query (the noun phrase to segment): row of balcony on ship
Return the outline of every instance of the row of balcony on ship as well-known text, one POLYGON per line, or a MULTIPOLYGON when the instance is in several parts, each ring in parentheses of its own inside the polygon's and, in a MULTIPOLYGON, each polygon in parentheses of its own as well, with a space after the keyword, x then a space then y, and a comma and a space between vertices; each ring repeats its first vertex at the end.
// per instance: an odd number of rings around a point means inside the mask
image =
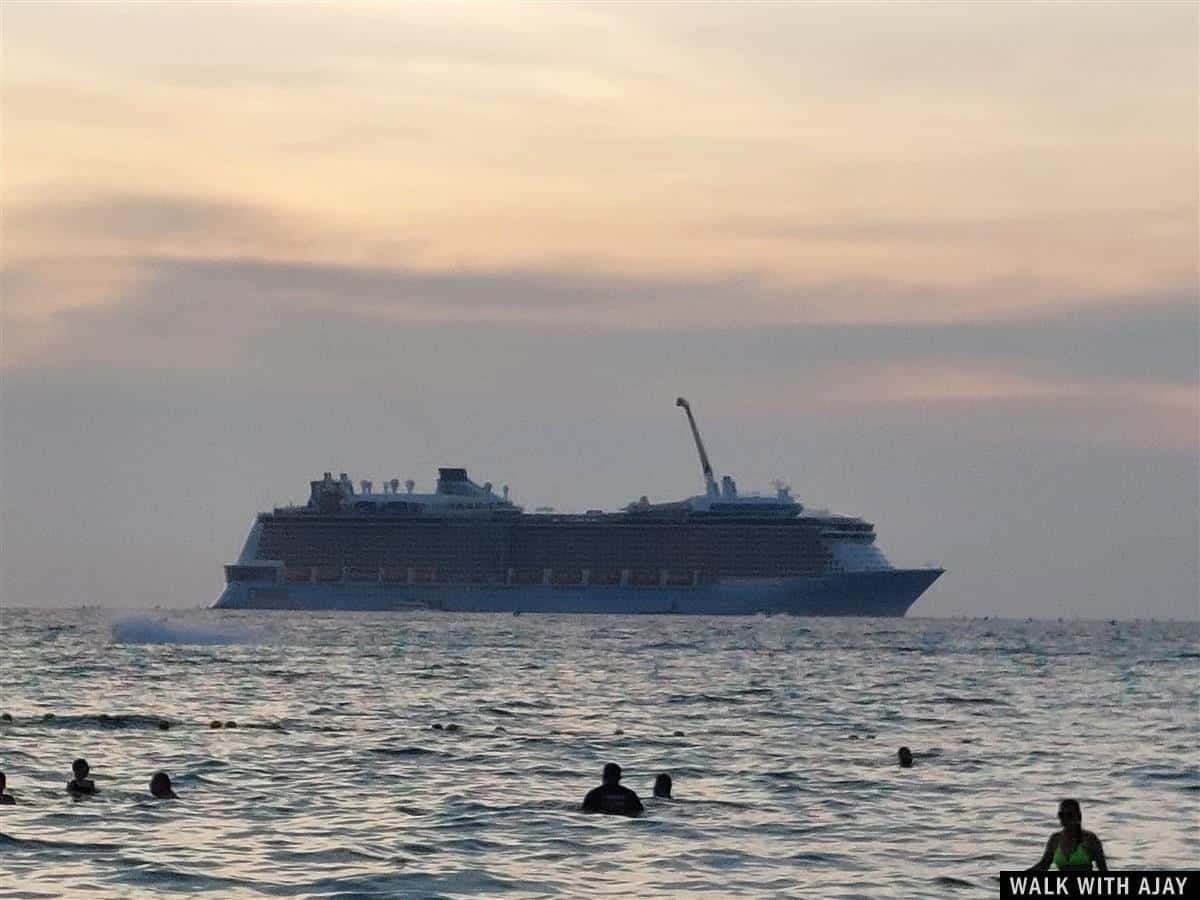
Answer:
POLYGON ((698 570, 644 569, 510 569, 495 573, 459 571, 425 567, 391 567, 367 568, 319 566, 305 567, 260 565, 226 565, 227 582, 284 583, 295 584, 344 582, 406 584, 502 584, 516 585, 644 587, 659 586, 695 586, 712 579, 698 570))

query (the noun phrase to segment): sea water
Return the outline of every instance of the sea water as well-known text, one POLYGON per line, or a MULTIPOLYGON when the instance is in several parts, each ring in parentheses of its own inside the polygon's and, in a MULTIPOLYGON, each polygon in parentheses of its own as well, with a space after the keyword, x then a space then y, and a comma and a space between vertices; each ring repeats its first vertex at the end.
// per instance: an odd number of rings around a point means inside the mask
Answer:
POLYGON ((0 893, 9 897, 471 897, 616 896, 995 897, 998 871, 1035 863, 1054 828, 1057 800, 1075 796, 1115 868, 1194 868, 1200 860, 1200 625, 1153 622, 534 616, 426 613, 379 614, 46 612, 4 609, 0 699, 0 763, 18 804, 0 808, 0 893), (648 807, 641 819, 584 815, 577 806, 611 760, 648 807), (75 802, 64 791, 73 758, 87 757, 100 795, 75 802), (146 783, 160 768, 172 775, 178 800, 150 801, 146 783), (651 784, 660 771, 673 776, 676 800, 652 800, 651 784), (896 766, 900 744, 917 755, 912 770, 896 766))

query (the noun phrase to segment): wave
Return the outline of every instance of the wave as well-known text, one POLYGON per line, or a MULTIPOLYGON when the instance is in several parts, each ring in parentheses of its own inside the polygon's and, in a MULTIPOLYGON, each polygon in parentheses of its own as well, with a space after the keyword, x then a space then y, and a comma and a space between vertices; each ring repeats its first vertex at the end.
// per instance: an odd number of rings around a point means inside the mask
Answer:
POLYGON ((411 746, 407 747, 399 748, 377 747, 369 748, 369 752, 390 756, 400 757, 413 756, 431 755, 439 753, 439 751, 421 747, 411 746))
POLYGON ((932 882, 940 887, 959 888, 974 888, 976 885, 969 881, 951 876, 941 876, 934 879, 932 882))
POLYGON ((1136 765, 1124 769, 1124 774, 1141 783, 1170 782, 1185 782, 1191 784, 1200 784, 1200 770, 1192 768, 1181 768, 1153 765, 1136 765))
POLYGON ((163 729, 172 726, 172 720, 151 714, 71 714, 61 715, 46 713, 42 717, 30 720, 44 727, 81 728, 95 727, 116 729, 127 728, 163 729))
POLYGON ((75 842, 32 838, 20 838, 0 832, 0 850, 16 852, 22 849, 37 850, 61 850, 73 854, 102 854, 119 852, 123 849, 121 845, 102 843, 75 842))
POLYGON ((654 650, 701 650, 702 648, 698 643, 694 642, 660 641, 658 642, 648 643, 636 648, 637 651, 654 650))
POLYGON ((54 643, 40 642, 35 619, 6 631, 3 668, 12 683, 1 704, 17 721, 0 725, 0 761, 20 802, 1 813, 3 885, 81 900, 107 895, 199 897, 572 896, 584 894, 731 897, 775 895, 970 897, 996 887, 991 873, 1040 851, 1059 797, 1075 795, 1104 841, 1179 868, 1195 857, 1188 828, 1162 829, 1162 821, 1190 822, 1200 798, 1195 746, 1196 660, 1174 658, 1200 647, 1200 631, 1167 630, 1118 650, 1096 635, 1046 637, 1026 655, 1005 655, 993 645, 1023 643, 1008 625, 992 628, 1005 639, 981 644, 967 624, 894 622, 886 642, 930 648, 906 655, 893 652, 861 622, 812 620, 812 638, 769 660, 766 650, 742 651, 746 627, 722 618, 624 629, 598 648, 586 638, 603 619, 471 616, 432 612, 326 617, 278 612, 238 615, 165 610, 37 614, 84 623, 54 643), (578 803, 608 761, 619 762, 647 810, 638 821, 581 815, 578 803), (127 616, 157 639, 237 638, 242 627, 266 639, 255 647, 117 644, 108 640, 113 621, 127 616), (103 794, 76 804, 62 790, 72 758, 90 758, 103 794), (148 799, 145 781, 159 767, 170 773, 180 800, 166 805, 148 799), (674 801, 649 796, 657 772, 672 774, 674 801), (901 743, 916 750, 916 768, 899 769, 894 753, 901 743), (697 649, 641 650, 666 636, 697 649), (1051 658, 1070 648, 1092 648, 1089 657, 1051 658), (235 731, 209 728, 216 717, 238 721, 235 731), (1095 716, 1098 683, 1103 707, 1121 716, 1095 716), (990 821, 982 848, 976 821, 990 821), (1119 681, 1135 665, 1136 686, 1119 681))
POLYGON ((947 695, 939 697, 932 698, 929 702, 933 704, 939 703, 953 705, 983 705, 1006 706, 1011 705, 1005 701, 991 697, 982 697, 960 696, 947 695))
POLYGON ((191 871, 171 866, 158 861, 129 856, 122 859, 120 865, 111 877, 115 880, 132 886, 156 890, 224 891, 233 888, 245 889, 255 884, 245 879, 191 871))
POLYGON ((111 627, 111 635, 113 643, 144 644, 213 645, 244 644, 257 642, 255 636, 247 631, 229 626, 203 626, 190 623, 172 622, 166 619, 157 619, 146 616, 133 616, 117 620, 111 627))

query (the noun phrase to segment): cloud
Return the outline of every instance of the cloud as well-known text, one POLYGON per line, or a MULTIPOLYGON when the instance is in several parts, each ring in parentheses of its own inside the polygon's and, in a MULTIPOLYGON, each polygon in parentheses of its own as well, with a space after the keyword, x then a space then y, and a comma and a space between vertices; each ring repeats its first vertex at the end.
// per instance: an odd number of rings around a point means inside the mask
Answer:
POLYGON ((1011 421, 1014 411, 1063 411, 1056 421, 1033 415, 1026 427, 1063 439, 1177 448, 1194 446, 1200 315, 1189 293, 1123 297, 1070 314, 1053 306, 1037 318, 932 324, 761 323, 760 314, 810 302, 806 294, 784 292, 757 279, 718 282, 612 276, 601 272, 437 270, 287 263, 248 259, 141 259, 141 278, 120 300, 61 313, 49 338, 36 352, 6 361, 10 375, 108 373, 131 379, 240 380, 266 391, 387 390, 388 384, 415 384, 432 373, 445 391, 466 396, 483 383, 502 383, 524 395, 554 397, 556 382, 544 382, 546 372, 573 372, 580 392, 606 404, 605 393, 649 413, 649 396, 672 394, 685 383, 730 414, 778 415, 809 408, 830 416, 919 414, 953 419, 968 408, 985 406, 1011 421))
MULTIPOLYGON (((10 311, 31 318, 133 292, 147 270, 162 280, 235 283, 239 289, 317 301, 320 290, 338 292, 337 308, 427 320, 474 314, 488 320, 535 323, 545 314, 553 321, 609 327, 671 328, 839 323, 937 325, 1007 319, 1038 321, 1052 308, 1090 308, 1127 297, 1156 297, 1182 293, 1194 283, 1196 224, 1185 208, 1008 219, 809 222, 733 219, 709 222, 701 232, 725 248, 694 266, 672 260, 694 235, 651 265, 623 265, 602 251, 606 233, 575 222, 594 243, 559 253, 519 251, 512 260, 451 252, 444 238, 450 222, 437 226, 404 218, 376 230, 337 216, 314 217, 291 209, 203 195, 110 193, 64 188, 6 207, 10 311), (1096 259, 1088 276, 1075 281, 1053 256, 1065 246, 1096 259), (1031 256, 1006 259, 996 248, 1005 243, 1031 256), (1131 226, 1142 236, 1139 246, 1120 246, 1131 226), (89 268, 94 274, 81 290, 61 290, 64 271, 74 286, 88 280, 89 268), (780 253, 794 258, 781 269, 780 253)), ((462 226, 476 235, 509 233, 506 220, 478 217, 462 226)), ((638 246, 646 229, 632 229, 628 246, 638 246)))
POLYGON ((1048 231, 1060 232, 1095 223, 1097 218, 1111 218, 1113 227, 1166 228, 1185 234, 1196 232, 1196 206, 1181 206, 1174 208, 1139 210, 1122 210, 1119 214, 1108 212, 1080 212, 984 219, 884 221, 814 222, 780 220, 742 221, 731 219, 713 223, 712 230, 722 234, 796 241, 841 242, 927 242, 995 240, 1025 234, 1043 234, 1048 231))
MULTIPOLYGON (((1106 289, 1087 283, 1064 287, 1032 271, 979 270, 972 278, 923 275, 910 267, 879 276, 870 272, 836 275, 817 267, 810 273, 786 275, 752 252, 739 264, 680 268, 656 271, 619 266, 585 248, 569 255, 497 265, 483 257, 446 263, 444 249, 425 227, 411 221, 366 234, 361 224, 328 216, 318 220, 294 210, 202 195, 114 193, 65 188, 5 206, 8 305, 28 316, 85 305, 54 287, 67 270, 76 284, 94 274, 83 296, 130 296, 147 270, 160 281, 224 284, 248 293, 319 300, 320 293, 337 293, 337 308, 425 318, 472 314, 499 321, 527 321, 531 315, 552 315, 552 320, 618 327, 676 328, 835 323, 936 325, 1004 319, 1040 320, 1052 309, 1105 306, 1121 296, 1157 298, 1190 290, 1195 272, 1179 270, 1177 278, 1156 277, 1134 289, 1110 280, 1106 289)), ((805 244, 841 243, 864 255, 871 246, 893 244, 908 256, 944 254, 954 244, 974 244, 973 254, 1008 234, 1030 243, 1053 231, 1060 242, 1079 239, 1077 224, 1096 215, 1007 220, 808 223, 732 220, 708 225, 713 234, 784 241, 802 253, 805 244)), ((1184 237, 1195 232, 1194 218, 1185 209, 1162 209, 1108 218, 1109 234, 1131 227, 1163 239, 1163 259, 1195 257, 1194 248, 1180 257, 1184 237)))
MULTIPOLYGON (((1195 273, 1195 215, 1152 221, 1139 213, 1187 205, 1196 195, 1195 10, 1163 7, 975 9, 764 5, 740 12, 547 5, 521 10, 480 6, 467 21, 452 7, 254 6, 218 13, 197 5, 23 6, 6 14, 5 121, 6 205, 12 212, 44 201, 47 190, 70 189, 98 208, 145 195, 135 221, 109 235, 89 232, 82 244, 122 255, 235 255, 318 263, 400 264, 417 268, 550 269, 571 260, 612 273, 718 280, 747 273, 797 290, 908 285, 914 297, 894 305, 851 296, 806 300, 807 320, 938 320, 1024 312, 1062 297, 1162 290, 1195 273), (152 201, 185 216, 172 192, 262 212, 300 237, 258 235, 244 218, 227 217, 189 248, 147 232, 152 201), (421 250, 395 254, 389 235, 421 250)), ((45 256, 79 245, 69 203, 40 213, 36 252, 45 256)), ((788 321, 786 296, 770 320, 788 321)), ((15 229, 11 237, 25 248, 35 240, 15 229)))
POLYGON ((192 241, 216 236, 232 245, 248 242, 258 243, 285 230, 293 223, 282 215, 263 208, 206 197, 124 194, 87 195, 77 191, 75 195, 51 199, 43 196, 38 205, 11 210, 5 217, 7 226, 21 231, 34 230, 72 239, 103 237, 113 244, 145 248, 149 242, 182 239, 192 241))
MULTIPOLYGON (((956 417, 968 412, 974 434, 1013 432, 1014 421, 1026 437, 1056 438, 1100 444, 1120 444, 1145 450, 1200 451, 1200 387, 1196 384, 1166 383, 1152 380, 1074 379, 1027 371, 1034 367, 1024 360, 1011 360, 1007 367, 928 360, 830 371, 827 378, 838 385, 827 393, 802 390, 799 404, 815 404, 818 408, 837 413, 890 415, 899 410, 919 411, 922 418, 956 417), (977 421, 982 410, 991 422, 977 421)), ((796 408, 797 400, 778 411, 796 408)))

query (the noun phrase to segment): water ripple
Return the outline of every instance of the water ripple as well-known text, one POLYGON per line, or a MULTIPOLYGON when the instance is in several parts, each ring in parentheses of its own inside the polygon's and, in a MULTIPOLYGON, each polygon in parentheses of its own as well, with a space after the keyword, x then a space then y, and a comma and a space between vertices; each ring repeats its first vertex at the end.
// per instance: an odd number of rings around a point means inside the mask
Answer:
POLYGON ((5 609, 1 702, 14 721, 0 723, 0 760, 18 804, 3 809, 0 874, 25 897, 381 897, 710 896, 895 897, 994 897, 998 870, 1030 865, 1042 851, 1060 796, 1076 795, 1114 865, 1187 867, 1200 851, 1200 725, 1197 721, 1200 630, 1194 624, 653 617, 366 615, 219 612, 115 617, 102 611, 26 612, 5 609), (639 820, 582 815, 576 805, 609 759, 619 762, 648 809, 639 820), (102 794, 76 804, 62 790, 74 757, 87 756, 102 794), (170 771, 180 799, 156 804, 145 793, 150 773, 170 771), (658 772, 673 775, 676 800, 649 797, 658 772), (903 743, 917 754, 913 770, 898 769, 894 751, 903 743))

